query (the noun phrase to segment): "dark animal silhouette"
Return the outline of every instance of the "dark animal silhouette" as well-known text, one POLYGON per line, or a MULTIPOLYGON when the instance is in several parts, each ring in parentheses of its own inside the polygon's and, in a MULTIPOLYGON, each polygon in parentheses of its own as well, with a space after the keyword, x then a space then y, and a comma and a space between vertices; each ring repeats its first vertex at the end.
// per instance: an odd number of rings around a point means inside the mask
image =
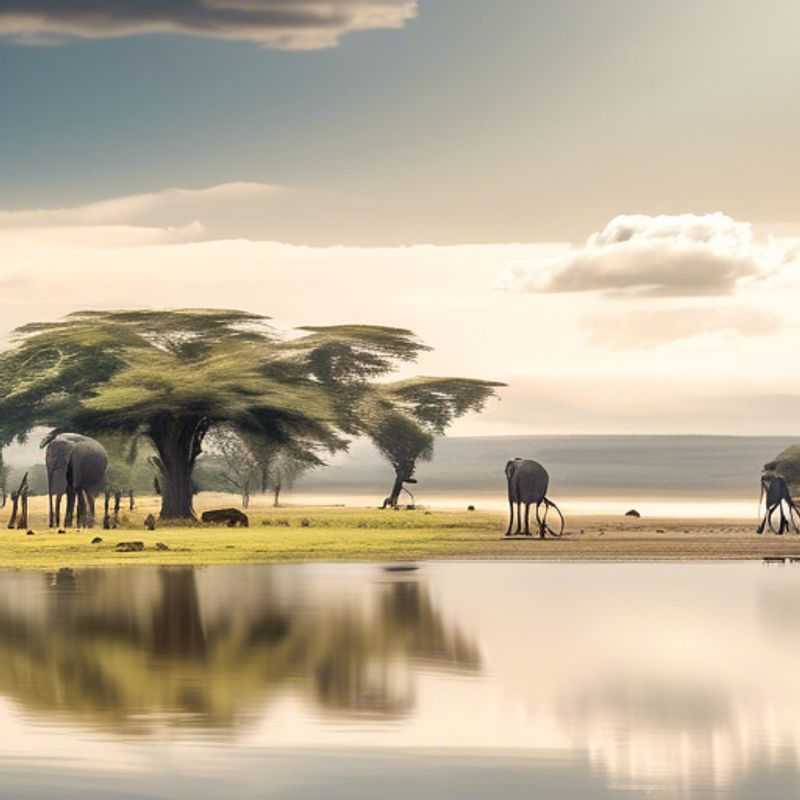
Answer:
POLYGON ((78 509, 77 519, 78 527, 93 527, 95 514, 95 499, 105 486, 108 463, 107 453, 100 443, 89 437, 73 433, 63 433, 53 438, 47 446, 45 457, 48 481, 49 527, 58 527, 60 523, 60 506, 63 495, 67 494, 67 507, 64 521, 66 526, 71 526, 76 500, 78 509))
POLYGON ((7 527, 10 529, 16 528, 25 530, 28 526, 28 473, 26 472, 21 481, 18 489, 11 494, 12 506, 12 512, 7 527))
POLYGON ((151 531, 155 530, 156 526, 156 517, 151 513, 145 517, 144 521, 144 525, 146 529, 151 531))
POLYGON ((229 527, 233 527, 237 526, 244 527, 249 527, 249 519, 244 513, 235 508, 227 508, 225 509, 210 510, 202 513, 201 518, 202 522, 214 524, 225 524, 229 527))
POLYGON ((781 535, 791 530, 800 534, 800 528, 797 523, 800 519, 800 507, 793 499, 787 481, 782 476, 766 471, 761 478, 761 492, 759 502, 759 515, 761 511, 761 503, 765 500, 765 513, 757 530, 757 534, 763 534, 767 526, 774 533, 781 535), (773 516, 777 510, 781 516, 777 531, 773 524, 773 516))
POLYGON ((530 506, 534 504, 540 539, 548 533, 558 538, 563 534, 564 518, 559 508, 546 495, 549 485, 549 475, 542 465, 535 461, 516 458, 506 463, 505 472, 507 480, 510 517, 506 536, 512 535, 514 516, 514 503, 517 508, 517 518, 516 535, 523 533, 521 506, 525 504, 524 535, 530 536, 529 523, 530 506), (560 529, 557 534, 547 523, 547 514, 550 508, 556 509, 561 521, 560 529), (544 504, 544 516, 540 515, 540 508, 544 504))

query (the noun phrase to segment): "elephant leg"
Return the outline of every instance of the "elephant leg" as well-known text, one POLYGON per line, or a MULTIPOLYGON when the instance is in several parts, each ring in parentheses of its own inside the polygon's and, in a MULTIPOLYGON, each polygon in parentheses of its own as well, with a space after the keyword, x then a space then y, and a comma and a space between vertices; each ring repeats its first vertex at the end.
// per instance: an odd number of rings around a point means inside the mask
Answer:
POLYGON ((74 489, 68 487, 67 492, 67 503, 64 521, 65 527, 71 527, 73 524, 76 498, 74 489))
POLYGON ((93 528, 95 524, 96 502, 95 494, 90 493, 86 493, 87 501, 87 511, 88 513, 87 528, 93 528))
POLYGON ((509 497, 509 521, 507 530, 505 536, 511 536, 514 519, 514 507, 513 500, 509 497))
POLYGON ((517 501, 517 520, 516 535, 521 535, 522 531, 522 526, 521 505, 521 501, 517 501))
POLYGON ((544 538, 544 534, 546 522, 542 519, 540 511, 541 507, 541 503, 537 503, 535 507, 535 512, 539 533, 539 538, 544 538))
POLYGON ((57 493, 55 501, 55 526, 60 528, 61 518, 60 512, 61 510, 62 495, 57 493))
POLYGON ((529 522, 530 510, 530 503, 525 503, 525 515, 524 532, 526 536, 530 536, 529 522))
POLYGON ((777 532, 774 526, 773 518, 776 506, 770 505, 767 510, 767 519, 769 530, 773 533, 777 533, 777 532))
POLYGON ((48 491, 48 527, 53 529, 54 525, 54 512, 53 495, 48 491))
POLYGON ((76 502, 77 508, 76 512, 77 520, 77 527, 80 529, 85 527, 86 515, 86 504, 83 490, 78 490, 76 493, 76 502))

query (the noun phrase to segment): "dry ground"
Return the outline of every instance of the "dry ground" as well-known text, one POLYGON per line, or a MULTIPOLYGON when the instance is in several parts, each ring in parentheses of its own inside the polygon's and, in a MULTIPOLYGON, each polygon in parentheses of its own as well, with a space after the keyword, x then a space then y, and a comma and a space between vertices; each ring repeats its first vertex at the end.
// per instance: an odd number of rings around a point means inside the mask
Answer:
MULTIPOLYGON (((633 519, 621 517, 570 517, 563 539, 504 539, 505 517, 499 513, 422 510, 394 512, 363 508, 317 507, 270 508, 261 498, 249 510, 251 527, 243 530, 220 527, 159 527, 153 532, 144 530, 143 516, 158 509, 158 497, 141 498, 137 512, 123 511, 119 530, 70 530, 63 535, 46 529, 46 498, 31 498, 30 525, 35 535, 5 528, 10 510, 8 506, 0 512, 0 567, 45 569, 112 564, 202 564, 320 560, 366 560, 389 561, 454 558, 459 559, 636 560, 752 559, 800 556, 800 536, 755 535, 755 522, 734 520, 633 519), (118 541, 144 541, 145 551, 136 553, 118 553, 115 548, 118 541), (95 535, 103 538, 102 544, 90 544, 95 535), (168 546, 166 551, 155 549, 158 541, 168 546)), ((197 510, 237 505, 234 496, 202 494, 197 499, 197 510)))

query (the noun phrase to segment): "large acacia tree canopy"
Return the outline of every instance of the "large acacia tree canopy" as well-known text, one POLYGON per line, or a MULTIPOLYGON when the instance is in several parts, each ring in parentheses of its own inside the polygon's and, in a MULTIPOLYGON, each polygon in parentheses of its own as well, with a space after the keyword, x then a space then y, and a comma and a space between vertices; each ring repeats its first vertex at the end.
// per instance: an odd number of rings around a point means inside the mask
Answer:
POLYGON ((191 309, 166 311, 89 311, 75 313, 58 322, 29 324, 16 331, 11 347, 0 356, 0 447, 38 427, 100 434, 112 431, 158 437, 166 420, 190 420, 203 431, 216 424, 230 424, 246 436, 272 441, 310 440, 333 450, 344 445, 338 431, 368 433, 369 424, 395 407, 433 431, 442 431, 453 418, 469 410, 478 410, 499 384, 461 379, 420 378, 394 383, 375 383, 402 362, 412 361, 427 348, 409 330, 372 326, 307 327, 295 338, 285 339, 269 326, 267 317, 240 311, 191 309))

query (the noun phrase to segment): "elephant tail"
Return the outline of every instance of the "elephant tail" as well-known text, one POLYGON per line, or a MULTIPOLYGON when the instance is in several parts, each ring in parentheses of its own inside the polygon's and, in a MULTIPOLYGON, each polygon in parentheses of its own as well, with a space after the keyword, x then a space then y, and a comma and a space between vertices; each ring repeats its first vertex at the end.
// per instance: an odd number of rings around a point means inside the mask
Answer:
POLYGON ((565 524, 565 520, 561 511, 557 505, 545 496, 543 500, 548 511, 552 507, 560 517, 560 529, 558 533, 548 527, 548 531, 555 537, 560 537, 563 535, 565 524))

